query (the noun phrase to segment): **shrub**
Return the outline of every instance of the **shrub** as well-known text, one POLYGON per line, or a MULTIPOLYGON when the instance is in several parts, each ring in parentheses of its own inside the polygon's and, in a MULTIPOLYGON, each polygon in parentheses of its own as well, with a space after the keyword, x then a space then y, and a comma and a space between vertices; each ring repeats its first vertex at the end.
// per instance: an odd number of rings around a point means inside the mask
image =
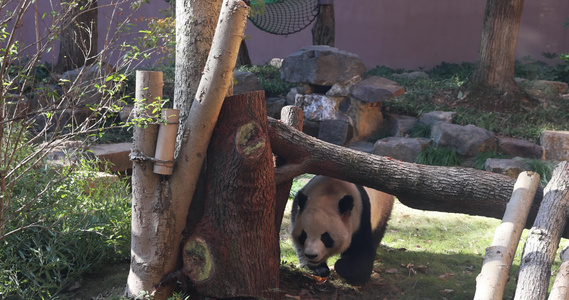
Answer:
POLYGON ((94 269, 104 262, 126 259, 130 256, 130 200, 124 181, 116 181, 104 186, 93 186, 90 181, 97 169, 94 163, 83 163, 77 168, 68 167, 59 170, 47 165, 42 165, 24 174, 11 191, 11 201, 5 211, 14 217, 8 220, 4 228, 5 236, 0 241, 0 297, 18 296, 24 299, 53 299, 63 292, 84 273, 94 269), (48 185, 47 190, 41 190, 48 185))

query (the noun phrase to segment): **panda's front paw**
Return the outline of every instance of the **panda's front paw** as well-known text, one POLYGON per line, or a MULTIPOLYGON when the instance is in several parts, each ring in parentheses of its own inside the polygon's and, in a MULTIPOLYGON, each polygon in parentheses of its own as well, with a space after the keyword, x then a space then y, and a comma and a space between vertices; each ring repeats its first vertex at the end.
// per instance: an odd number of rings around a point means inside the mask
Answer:
POLYGON ((335 269, 339 276, 343 278, 345 281, 351 285, 358 286, 364 285, 369 281, 371 273, 371 269, 370 268, 346 259, 339 259, 335 265, 335 269))
POLYGON ((326 262, 324 262, 319 265, 315 266, 310 265, 306 265, 307 268, 315 275, 321 277, 329 277, 330 273, 330 270, 326 262))

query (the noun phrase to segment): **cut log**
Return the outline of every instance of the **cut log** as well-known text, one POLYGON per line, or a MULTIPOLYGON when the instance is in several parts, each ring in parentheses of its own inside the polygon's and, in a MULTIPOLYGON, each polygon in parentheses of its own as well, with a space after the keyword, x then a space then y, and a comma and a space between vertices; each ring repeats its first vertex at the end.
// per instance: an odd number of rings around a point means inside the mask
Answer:
POLYGON ((184 272, 190 279, 199 293, 203 295, 216 298, 239 297, 262 297, 270 299, 278 298, 275 294, 279 283, 279 244, 278 235, 275 229, 275 189, 273 159, 267 133, 265 101, 263 90, 226 98, 207 153, 207 190, 204 217, 184 244, 183 254, 184 272))
MULTIPOLYGON (((285 208, 290 195, 290 190, 294 181, 289 180, 284 182, 277 185, 276 190, 276 202, 275 223, 277 234, 280 230, 280 229, 285 208)), ((281 113, 281 121, 285 124, 294 128, 301 131, 303 126, 303 122, 304 114, 303 110, 298 107, 293 105, 289 105, 282 108, 281 113)), ((279 157, 276 157, 276 166, 278 167, 287 164, 285 160, 279 157)))
POLYGON ((481 272, 476 279, 477 285, 474 300, 501 300, 503 297, 504 290, 509 277, 509 273, 522 232, 536 191, 540 181, 540 176, 536 173, 522 172, 518 177, 512 195, 511 199, 508 204, 501 224, 497 227, 493 241, 490 247, 486 249, 486 254, 481 272))
POLYGON ((545 299, 547 295, 552 264, 559 245, 562 231, 566 224, 568 215, 569 201, 569 163, 565 161, 558 164, 554 170, 551 178, 544 191, 544 198, 539 209, 534 225, 531 229, 525 245, 521 261, 519 274, 515 296, 515 300, 530 299, 545 299))
MULTIPOLYGON (((326 175, 366 186, 397 196, 402 203, 410 207, 425 210, 459 213, 497 218, 501 220, 516 180, 503 175, 468 168, 429 166, 405 162, 387 157, 372 155, 321 141, 283 124, 277 120, 269 118, 269 133, 273 152, 287 161, 286 165, 276 168, 276 184, 284 182, 305 173, 326 175)), ((543 188, 538 187, 525 227, 530 228, 533 224, 543 196, 543 188)), ((565 227, 563 237, 569 237, 569 230, 565 227)))
POLYGON ((554 300, 569 299, 569 245, 566 245, 562 251, 560 255, 561 260, 561 264, 555 280, 548 299, 550 300, 554 300))

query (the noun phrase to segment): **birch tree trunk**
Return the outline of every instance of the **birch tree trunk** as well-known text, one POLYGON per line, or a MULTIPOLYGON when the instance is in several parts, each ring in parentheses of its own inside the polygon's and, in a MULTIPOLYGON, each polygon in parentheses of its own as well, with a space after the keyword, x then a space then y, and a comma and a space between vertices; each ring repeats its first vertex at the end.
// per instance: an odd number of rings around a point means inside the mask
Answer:
POLYGON ((279 281, 279 244, 278 233, 274 227, 275 209, 275 194, 274 171, 271 148, 268 140, 264 91, 258 91, 227 98, 224 104, 208 150, 207 168, 207 190, 204 217, 185 243, 183 252, 184 270, 197 290, 202 295, 216 298, 237 297, 262 297, 274 300, 279 281))
POLYGON ((561 264, 555 280, 548 299, 552 300, 569 299, 569 245, 566 245, 562 251, 560 255, 561 260, 561 264))
POLYGON ((175 76, 174 101, 174 108, 180 109, 180 124, 178 132, 184 132, 183 125, 187 118, 199 84, 201 79, 213 39, 221 7, 223 0, 176 0, 176 50, 175 61, 176 65, 175 76))
MULTIPOLYGON (((133 136, 133 146, 130 159, 133 160, 132 183, 132 217, 131 240, 131 261, 129 275, 127 281, 126 293, 128 297, 138 296, 142 291, 152 291, 154 284, 159 282, 163 274, 163 264, 158 260, 153 259, 157 252, 163 255, 171 254, 172 245, 163 243, 155 243, 155 236, 163 232, 167 233, 164 228, 172 225, 169 207, 168 203, 161 200, 155 187, 160 184, 160 177, 153 173, 153 163, 143 156, 154 157, 158 130, 158 124, 149 124, 145 126, 135 126, 133 136), (157 203, 152 203, 157 199, 157 203)), ((136 99, 138 100, 135 111, 135 118, 145 118, 152 115, 153 107, 147 106, 162 97, 163 84, 162 72, 136 71, 136 99)))
POLYGON ((527 299, 545 299, 547 295, 551 270, 551 266, 558 248, 562 232, 565 227, 568 215, 569 203, 569 163, 565 161, 558 164, 554 170, 551 178, 544 191, 544 198, 539 210, 538 215, 527 239, 521 261, 516 291, 514 299, 518 300, 527 299))
POLYGON ((503 218, 501 224, 497 227, 493 241, 490 247, 486 249, 486 254, 481 272, 476 279, 477 285, 474 300, 501 300, 503 297, 504 290, 509 277, 510 270, 520 238, 526 222, 527 216, 540 180, 540 176, 536 173, 522 172, 518 177, 510 200, 508 204, 503 218))

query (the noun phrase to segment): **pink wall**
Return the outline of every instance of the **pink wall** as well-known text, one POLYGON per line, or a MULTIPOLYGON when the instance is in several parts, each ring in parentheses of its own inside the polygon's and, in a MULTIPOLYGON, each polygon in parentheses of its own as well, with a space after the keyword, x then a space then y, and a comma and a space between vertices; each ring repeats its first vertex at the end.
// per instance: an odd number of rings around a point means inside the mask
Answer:
MULTIPOLYGON (((485 5, 485 1, 467 0, 440 0, 430 1, 408 0, 335 0, 336 28, 336 47, 360 55, 368 67, 384 65, 394 68, 416 69, 421 68, 430 69, 443 61, 458 63, 466 61, 474 63, 477 55, 485 5)), ((569 16, 569 0, 526 0, 520 30, 517 52, 517 57, 530 56, 536 59, 546 60, 540 55, 544 52, 569 53, 569 27, 562 26, 569 16)), ((303 46, 311 44, 310 27, 299 33, 288 36, 276 36, 261 31, 249 22, 246 30, 249 53, 254 63, 263 63, 274 57, 285 57, 303 46)), ((122 11, 117 11, 105 4, 115 0, 99 0, 99 47, 105 44, 109 20, 118 20, 131 13, 128 3, 121 5, 122 11)), ((140 29, 145 29, 144 24, 138 21, 139 17, 161 17, 160 9, 166 8, 168 4, 160 0, 152 0, 150 4, 144 4, 133 16, 135 25, 129 38, 133 38, 140 29)), ((25 18, 24 25, 17 37, 27 44, 35 42, 35 25, 34 13, 30 12, 25 18)), ((48 0, 36 1, 40 17, 45 11, 51 11, 48 0)), ((57 57, 57 47, 53 47, 53 51, 42 59, 50 61, 57 57)), ((114 55, 115 59, 120 54, 117 50, 114 55)), ((44 22, 48 25, 50 21, 48 17, 44 22)))
MULTIPOLYGON (((124 41, 134 45, 133 38, 140 36, 139 30, 147 30, 146 21, 140 18, 157 17, 163 17, 160 11, 170 6, 162 0, 153 0, 151 4, 143 4, 137 11, 132 11, 130 6, 133 1, 127 0, 98 0, 98 6, 99 7, 98 14, 99 20, 98 27, 99 31, 98 42, 99 50, 108 45, 110 60, 114 63, 125 52, 118 46, 124 41), (125 20, 128 17, 133 26, 128 32, 116 33, 117 24, 125 20)), ((49 12, 61 10, 56 6, 52 7, 50 2, 56 3, 58 1, 38 0, 30 8, 24 17, 23 24, 16 34, 16 38, 24 44, 29 45, 36 43, 36 21, 38 22, 39 36, 43 37, 46 33, 53 20, 49 12), (46 17, 42 19, 43 13, 47 13, 46 17)), ((57 60, 58 52, 57 42, 52 45, 52 50, 43 54, 41 61, 54 62, 57 60)), ((36 46, 34 45, 24 53, 31 54, 35 53, 36 46)), ((14 11, 14 5, 11 5, 8 9, 14 11)), ((45 41, 41 41, 40 44, 45 44, 45 41)))
MULTIPOLYGON (((402 0, 335 0, 336 33, 336 47, 359 55, 369 67, 384 65, 394 68, 416 69, 421 68, 430 69, 443 61, 456 63, 475 61, 478 53, 485 5, 485 1, 463 0, 438 0, 434 1, 402 0)), ((517 56, 521 57, 529 55, 536 59, 546 60, 541 56, 541 52, 569 53, 569 27, 563 28, 563 24, 569 16, 569 0, 526 0, 524 10, 517 49, 517 56)), ((250 37, 247 41, 250 55, 254 63, 262 63, 274 57, 284 57, 303 46, 311 44, 310 27, 297 34, 286 37, 271 35, 261 31, 249 22, 246 32, 250 37)))

